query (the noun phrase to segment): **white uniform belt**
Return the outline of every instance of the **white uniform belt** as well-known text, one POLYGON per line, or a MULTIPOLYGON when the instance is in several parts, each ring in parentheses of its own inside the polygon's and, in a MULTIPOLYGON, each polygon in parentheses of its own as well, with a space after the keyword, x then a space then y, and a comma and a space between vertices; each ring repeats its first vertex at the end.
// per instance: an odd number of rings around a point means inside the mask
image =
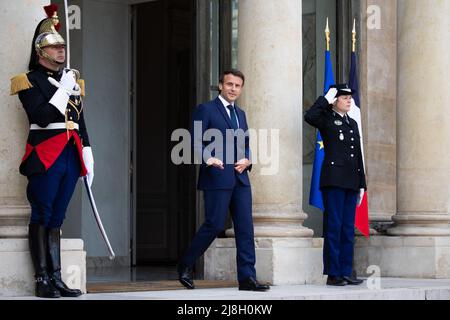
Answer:
POLYGON ((45 127, 41 127, 36 124, 31 124, 30 126, 30 130, 43 130, 62 129, 67 129, 72 130, 74 129, 79 130, 79 126, 78 123, 75 123, 71 121, 70 120, 67 124, 64 122, 51 123, 47 126, 45 127))

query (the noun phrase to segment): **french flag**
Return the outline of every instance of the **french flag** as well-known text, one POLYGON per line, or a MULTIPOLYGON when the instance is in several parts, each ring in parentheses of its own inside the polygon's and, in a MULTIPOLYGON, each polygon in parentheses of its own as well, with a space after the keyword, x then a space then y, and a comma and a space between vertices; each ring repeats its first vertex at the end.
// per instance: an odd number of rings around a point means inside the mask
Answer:
MULTIPOLYGON (((361 138, 360 139, 361 150, 363 159, 363 164, 365 164, 364 159, 363 136, 362 132, 360 103, 359 92, 358 79, 357 74, 356 53, 352 51, 350 72, 349 81, 349 87, 354 91, 351 108, 348 115, 357 122, 361 138)), ((357 228, 364 236, 369 237, 369 226, 368 203, 368 195, 365 191, 363 200, 360 206, 356 208, 355 225, 357 228)))

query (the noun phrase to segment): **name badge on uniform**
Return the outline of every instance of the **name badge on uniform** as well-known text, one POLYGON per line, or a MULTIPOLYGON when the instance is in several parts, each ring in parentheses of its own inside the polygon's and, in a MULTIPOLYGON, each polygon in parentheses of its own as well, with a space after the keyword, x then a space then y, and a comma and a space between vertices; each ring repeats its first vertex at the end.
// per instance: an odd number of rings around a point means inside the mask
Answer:
POLYGON ((338 120, 336 120, 334 121, 335 125, 340 126, 343 124, 342 121, 338 120))

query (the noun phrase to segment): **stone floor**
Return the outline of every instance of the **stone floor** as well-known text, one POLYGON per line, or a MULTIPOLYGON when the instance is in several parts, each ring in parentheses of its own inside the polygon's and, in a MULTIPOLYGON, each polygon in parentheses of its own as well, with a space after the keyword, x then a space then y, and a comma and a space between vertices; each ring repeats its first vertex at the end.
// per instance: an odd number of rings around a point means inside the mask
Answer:
MULTIPOLYGON (((273 286, 269 292, 247 292, 239 291, 235 288, 180 290, 160 291, 117 293, 86 294, 76 299, 79 300, 450 300, 450 279, 411 279, 389 278, 381 278, 378 283, 372 279, 359 286, 332 287, 317 285, 305 285, 273 286)), ((14 299, 39 299, 34 297, 18 297, 14 298, 5 298, 9 300, 14 299)), ((70 298, 60 298, 67 300, 70 298)))
POLYGON ((124 282, 147 281, 172 280, 176 280, 178 276, 175 266, 139 266, 131 268, 127 267, 101 268, 87 268, 87 283, 110 282, 124 282))

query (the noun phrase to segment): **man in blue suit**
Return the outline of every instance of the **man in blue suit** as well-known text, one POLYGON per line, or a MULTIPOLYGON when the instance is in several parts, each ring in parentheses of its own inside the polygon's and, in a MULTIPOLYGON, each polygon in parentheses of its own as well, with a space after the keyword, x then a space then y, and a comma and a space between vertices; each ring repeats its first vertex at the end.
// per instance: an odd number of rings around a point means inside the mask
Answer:
POLYGON ((193 276, 193 267, 196 261, 206 250, 224 228, 229 209, 232 215, 237 251, 237 269, 239 285, 239 290, 264 291, 268 290, 269 286, 260 284, 256 279, 254 235, 252 215, 252 201, 251 188, 248 173, 251 169, 248 129, 245 113, 235 103, 241 94, 245 79, 244 75, 238 69, 223 72, 219 80, 220 95, 215 99, 207 103, 199 105, 193 117, 194 154, 201 162, 198 184, 198 189, 204 191, 205 215, 205 221, 195 235, 190 246, 178 266, 179 281, 188 289, 194 289, 193 276), (201 126, 201 137, 196 131, 197 126, 201 126))

